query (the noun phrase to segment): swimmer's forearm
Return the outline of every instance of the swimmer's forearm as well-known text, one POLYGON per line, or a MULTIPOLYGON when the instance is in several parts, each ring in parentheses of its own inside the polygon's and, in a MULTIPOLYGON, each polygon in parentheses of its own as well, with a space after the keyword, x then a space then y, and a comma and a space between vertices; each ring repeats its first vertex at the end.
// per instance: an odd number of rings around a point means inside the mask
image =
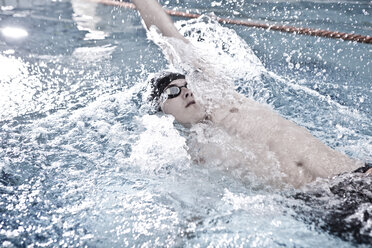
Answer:
POLYGON ((160 31, 164 36, 173 37, 182 40, 187 43, 190 42, 180 34, 174 25, 171 19, 165 12, 160 4, 155 0, 131 0, 136 6, 138 10, 148 29, 152 26, 155 25, 160 31))

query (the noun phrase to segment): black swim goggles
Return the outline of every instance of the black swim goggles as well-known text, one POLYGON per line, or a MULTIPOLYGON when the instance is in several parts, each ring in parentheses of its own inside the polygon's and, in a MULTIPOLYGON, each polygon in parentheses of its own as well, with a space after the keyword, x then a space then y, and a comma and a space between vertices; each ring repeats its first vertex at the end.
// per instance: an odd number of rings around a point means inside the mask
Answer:
POLYGON ((163 94, 166 94, 167 95, 167 99, 171 99, 176 97, 180 95, 181 93, 182 87, 187 88, 187 82, 185 85, 181 86, 173 85, 169 87, 164 90, 163 94))

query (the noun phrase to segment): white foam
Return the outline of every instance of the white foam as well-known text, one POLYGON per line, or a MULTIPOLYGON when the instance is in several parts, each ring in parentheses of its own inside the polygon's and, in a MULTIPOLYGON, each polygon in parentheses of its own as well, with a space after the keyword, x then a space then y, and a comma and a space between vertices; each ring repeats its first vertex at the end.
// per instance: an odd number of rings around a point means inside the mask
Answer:
POLYGON ((131 164, 139 166, 144 171, 158 171, 163 167, 168 165, 188 166, 190 165, 190 157, 187 151, 186 141, 184 137, 182 137, 174 127, 174 117, 170 116, 145 115, 139 118, 139 122, 144 126, 145 131, 139 134, 139 139, 133 147, 131 156, 130 157, 131 164))
POLYGON ((252 80, 257 80, 260 76, 266 70, 260 61, 243 39, 238 36, 235 31, 221 26, 218 22, 207 16, 203 16, 194 20, 177 22, 176 25, 180 32, 186 36, 192 43, 188 44, 174 38, 164 37, 158 32, 156 28, 151 28, 148 34, 149 38, 161 47, 162 51, 170 63, 172 68, 186 73, 186 78, 189 83, 189 87, 194 93, 197 100, 207 106, 218 104, 219 102, 233 100, 231 96, 235 88, 234 82, 241 79, 245 82, 252 80))

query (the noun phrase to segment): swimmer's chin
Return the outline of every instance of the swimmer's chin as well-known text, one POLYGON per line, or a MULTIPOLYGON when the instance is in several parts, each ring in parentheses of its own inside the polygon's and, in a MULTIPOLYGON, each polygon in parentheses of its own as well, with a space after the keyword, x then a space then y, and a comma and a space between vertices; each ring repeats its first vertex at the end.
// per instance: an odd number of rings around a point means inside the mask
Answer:
POLYGON ((193 116, 195 117, 191 119, 186 121, 183 121, 175 120, 179 123, 188 128, 190 128, 192 125, 197 124, 203 122, 207 120, 209 120, 208 116, 204 111, 202 114, 201 112, 199 116, 193 116))

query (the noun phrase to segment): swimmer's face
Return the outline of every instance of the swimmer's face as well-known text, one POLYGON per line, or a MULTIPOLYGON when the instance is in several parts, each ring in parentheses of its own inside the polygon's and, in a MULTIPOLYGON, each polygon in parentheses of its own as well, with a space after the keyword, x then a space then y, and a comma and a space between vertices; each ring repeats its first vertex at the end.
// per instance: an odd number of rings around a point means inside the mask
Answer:
POLYGON ((205 115, 205 111, 195 100, 192 92, 188 88, 184 87, 187 84, 185 79, 178 79, 173 81, 168 85, 163 94, 166 94, 168 88, 175 86, 181 87, 180 89, 181 91, 179 95, 175 97, 166 99, 164 102, 160 104, 161 108, 164 113, 173 115, 178 122, 182 124, 193 124, 199 122, 204 119, 205 115))

